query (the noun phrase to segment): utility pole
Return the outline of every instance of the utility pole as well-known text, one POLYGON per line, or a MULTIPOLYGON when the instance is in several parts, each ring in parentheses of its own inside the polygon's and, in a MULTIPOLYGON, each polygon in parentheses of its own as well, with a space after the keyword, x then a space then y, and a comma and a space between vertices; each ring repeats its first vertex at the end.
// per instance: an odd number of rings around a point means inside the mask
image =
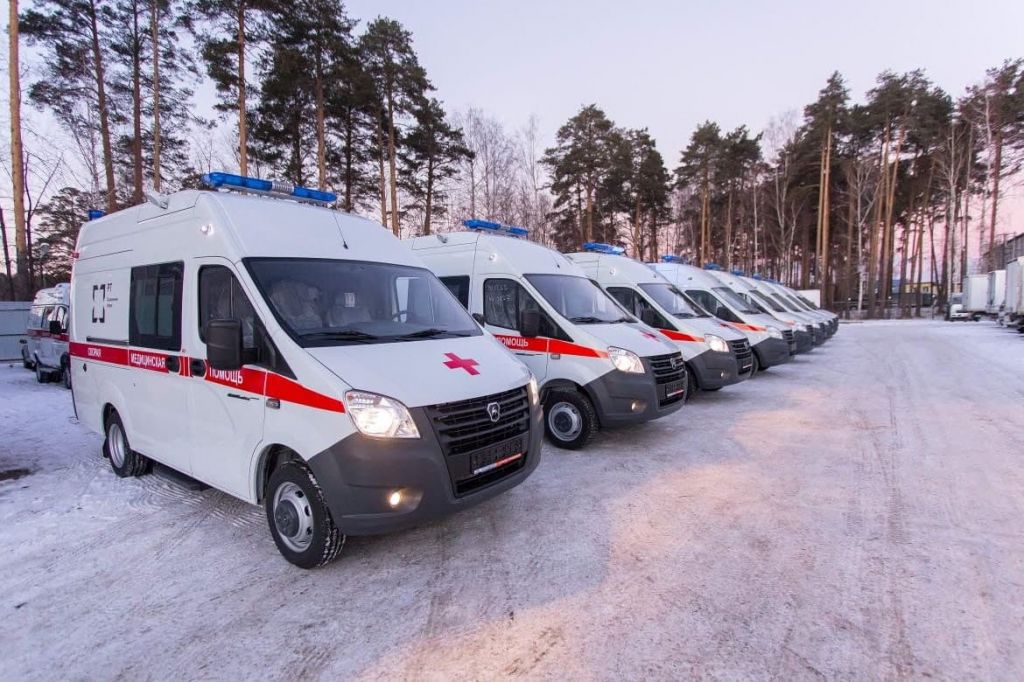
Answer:
POLYGON ((9 87, 11 142, 11 156, 15 229, 15 242, 17 265, 17 276, 22 284, 21 295, 26 297, 30 292, 26 291, 27 261, 28 253, 26 220, 24 198, 25 185, 23 148, 21 130, 21 98, 19 62, 19 17, 17 0, 9 0, 9 87))

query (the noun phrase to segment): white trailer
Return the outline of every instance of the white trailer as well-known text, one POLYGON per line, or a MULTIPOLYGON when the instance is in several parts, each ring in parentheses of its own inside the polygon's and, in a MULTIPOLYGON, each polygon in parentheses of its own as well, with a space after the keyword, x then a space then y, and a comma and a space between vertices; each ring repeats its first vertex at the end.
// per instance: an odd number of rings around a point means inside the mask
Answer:
POLYGON ((1006 292, 1006 269, 992 271, 988 273, 987 290, 986 313, 990 315, 998 315, 1001 311, 1004 304, 1006 292))
POLYGON ((1024 256, 1020 256, 1006 266, 1005 291, 1005 298, 1003 310, 1003 320, 1005 324, 1022 328, 1020 324, 1024 315, 1024 256))
POLYGON ((968 313, 976 322, 985 313, 988 295, 988 274, 981 274, 979 275, 969 275, 963 280, 962 297, 963 312, 968 313))

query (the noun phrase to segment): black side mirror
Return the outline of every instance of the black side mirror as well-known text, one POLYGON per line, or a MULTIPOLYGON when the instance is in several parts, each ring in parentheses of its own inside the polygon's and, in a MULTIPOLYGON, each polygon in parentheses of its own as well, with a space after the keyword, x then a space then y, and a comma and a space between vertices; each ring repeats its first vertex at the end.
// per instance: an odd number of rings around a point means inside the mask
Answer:
POLYGON ((656 328, 659 326, 660 322, 658 313, 653 308, 644 308, 641 312, 641 321, 647 325, 656 328))
POLYGON ((521 327, 520 332, 523 337, 530 338, 536 337, 540 335, 540 329, 541 317, 539 312, 534 310, 524 311, 521 315, 521 327))
POLYGON ((481 313, 472 313, 472 317, 476 322, 482 326, 486 324, 486 320, 485 316, 481 313))
POLYGON ((207 357, 210 367, 217 370, 231 371, 240 370, 243 364, 242 355, 242 335, 241 322, 236 319, 220 319, 207 322, 205 330, 205 334, 207 349, 207 357))
POLYGON ((64 333, 63 325, 57 320, 50 320, 49 323, 49 333, 52 335, 58 335, 64 333))

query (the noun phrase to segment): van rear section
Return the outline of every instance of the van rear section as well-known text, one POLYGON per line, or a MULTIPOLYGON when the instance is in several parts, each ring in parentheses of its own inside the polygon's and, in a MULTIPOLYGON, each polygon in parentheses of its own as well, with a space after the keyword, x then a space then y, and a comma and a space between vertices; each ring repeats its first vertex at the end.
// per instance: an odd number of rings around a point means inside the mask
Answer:
POLYGON ((473 506, 517 485, 535 470, 541 457, 542 418, 539 386, 529 370, 475 323, 445 286, 387 230, 369 221, 315 204, 329 204, 327 193, 254 178, 215 173, 205 178, 219 192, 183 191, 87 223, 80 232, 72 284, 71 354, 75 404, 81 423, 105 436, 103 450, 117 476, 139 476, 155 461, 251 503, 263 505, 274 542, 285 559, 307 569, 336 558, 346 534, 387 533, 473 506))
POLYGON ((563 254, 519 238, 525 231, 486 221, 469 220, 466 231, 406 240, 407 246, 442 280, 479 323, 532 371, 540 383, 546 431, 553 445, 571 449, 583 448, 599 428, 641 422, 673 413, 685 402, 687 386, 685 364, 679 351, 661 336, 626 312, 563 254))

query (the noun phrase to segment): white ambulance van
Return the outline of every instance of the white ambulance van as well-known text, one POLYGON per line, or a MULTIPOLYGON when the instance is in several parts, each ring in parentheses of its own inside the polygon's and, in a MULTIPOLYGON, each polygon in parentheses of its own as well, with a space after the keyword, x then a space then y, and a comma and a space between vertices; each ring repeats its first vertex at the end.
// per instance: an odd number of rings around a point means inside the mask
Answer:
POLYGON ((757 283, 732 273, 725 272, 716 264, 709 264, 704 267, 705 272, 755 308, 775 319, 777 325, 781 325, 793 331, 795 343, 795 353, 800 354, 812 349, 815 341, 815 327, 808 318, 790 313, 783 305, 771 299, 769 292, 758 291, 757 283))
POLYGON ((71 350, 75 408, 81 423, 105 435, 104 452, 118 476, 140 475, 152 459, 248 502, 264 505, 272 536, 285 559, 305 569, 336 558, 347 535, 375 534, 400 529, 474 505, 520 484, 537 466, 541 455, 541 416, 538 387, 528 369, 481 329, 430 271, 387 230, 367 220, 314 204, 332 204, 335 195, 255 178, 213 172, 203 178, 212 188, 247 191, 184 191, 86 223, 80 234, 72 283, 71 350))
MULTIPOLYGON (((825 324, 826 337, 829 338, 837 332, 839 324, 839 317, 834 313, 824 309, 801 293, 791 288, 784 285, 776 280, 768 280, 778 292, 800 309, 814 313, 818 319, 822 320, 825 324)), ((758 279, 758 276, 754 274, 753 279, 758 279)))
POLYGON ((797 339, 798 353, 806 351, 824 342, 827 336, 824 322, 816 315, 802 309, 785 299, 771 281, 760 277, 752 278, 744 276, 735 276, 729 281, 736 291, 742 291, 780 321, 793 322, 797 339))
POLYGON ((624 256, 622 247, 597 243, 587 243, 583 252, 568 254, 568 258, 575 263, 628 311, 675 343, 686 363, 688 379, 688 394, 692 396, 696 390, 716 391, 749 378, 753 367, 753 356, 749 342, 743 334, 710 315, 663 276, 642 263, 624 256))
POLYGON ((681 263, 677 256, 663 256, 661 262, 652 265, 656 271, 664 276, 711 314, 747 336, 753 351, 755 372, 788 362, 796 351, 795 333, 791 327, 777 320, 734 292, 705 270, 681 263))
POLYGON ((53 380, 60 380, 66 388, 71 388, 71 374, 67 370, 69 358, 68 326, 71 284, 63 283, 50 288, 41 289, 35 296, 30 310, 25 339, 22 340, 22 358, 24 367, 35 371, 37 381, 44 383, 53 380))
POLYGON ((480 324, 497 337, 527 365, 540 382, 546 432, 554 445, 569 449, 583 448, 598 428, 637 423, 667 415, 679 409, 685 401, 687 384, 684 359, 674 345, 626 312, 570 260, 558 252, 521 238, 527 231, 483 220, 466 220, 467 231, 408 239, 404 242, 445 283, 480 324))

